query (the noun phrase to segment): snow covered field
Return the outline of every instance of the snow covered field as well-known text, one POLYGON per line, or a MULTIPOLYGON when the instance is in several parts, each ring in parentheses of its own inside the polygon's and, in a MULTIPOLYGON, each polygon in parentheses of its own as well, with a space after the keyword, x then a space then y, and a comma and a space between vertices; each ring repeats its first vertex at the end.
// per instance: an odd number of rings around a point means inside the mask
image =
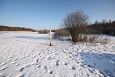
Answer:
POLYGON ((111 42, 105 45, 101 44, 86 44, 81 43, 74 45, 73 45, 68 41, 66 41, 52 40, 53 46, 49 46, 49 40, 48 34, 40 34, 33 32, 0 32, 0 77, 115 77, 115 37, 111 37, 111 42))

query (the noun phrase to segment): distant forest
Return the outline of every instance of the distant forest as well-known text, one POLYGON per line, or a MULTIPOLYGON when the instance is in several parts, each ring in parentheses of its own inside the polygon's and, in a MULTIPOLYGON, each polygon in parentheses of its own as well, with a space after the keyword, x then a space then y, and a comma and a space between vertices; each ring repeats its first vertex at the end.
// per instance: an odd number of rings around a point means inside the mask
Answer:
POLYGON ((1 25, 0 26, 0 31, 36 31, 34 29, 21 27, 12 27, 1 25))
MULTIPOLYGON (((84 31, 84 33, 91 34, 99 34, 110 35, 115 36, 115 21, 113 21, 109 20, 109 21, 104 20, 101 22, 96 21, 94 22, 96 23, 85 26, 86 31, 84 31)), ((70 35, 68 31, 64 28, 63 28, 56 30, 56 33, 54 33, 60 36, 66 36, 70 35)))
POLYGON ((115 21, 110 21, 112 20, 107 21, 103 20, 104 21, 100 22, 97 21, 93 24, 87 26, 87 29, 89 33, 97 34, 101 34, 114 35, 115 37, 115 21))
MULTIPOLYGON (((89 34, 106 34, 106 35, 112 35, 115 36, 115 21, 111 21, 110 19, 109 21, 105 21, 104 19, 102 22, 98 22, 97 20, 94 24, 88 25, 86 26, 86 29, 87 29, 87 33, 89 33, 89 34)), ((9 27, 9 26, 0 25, 0 31, 36 31, 37 30, 31 29, 31 28, 24 28, 24 27, 9 27)), ((40 30, 38 31, 39 33, 48 33, 49 32, 49 30, 40 30)), ((57 30, 52 30, 54 32, 57 31, 57 30)), ((59 30, 59 29, 58 30, 59 30)))

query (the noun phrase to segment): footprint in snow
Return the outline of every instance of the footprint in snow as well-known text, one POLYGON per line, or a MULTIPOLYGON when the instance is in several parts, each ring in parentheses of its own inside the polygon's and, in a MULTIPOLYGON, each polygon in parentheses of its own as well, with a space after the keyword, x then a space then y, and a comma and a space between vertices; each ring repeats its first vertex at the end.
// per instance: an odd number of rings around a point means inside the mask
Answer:
POLYGON ((67 63, 64 63, 64 65, 67 65, 67 63))
POLYGON ((17 59, 19 58, 15 58, 15 59, 12 60, 14 61, 19 60, 17 59))
POLYGON ((93 73, 93 70, 92 69, 88 69, 90 73, 93 73))
POLYGON ((59 60, 56 61, 56 66, 60 65, 59 64, 59 60))
POLYGON ((76 67, 74 66, 72 66, 72 70, 76 70, 76 67))
POLYGON ((19 59, 22 59, 27 58, 25 56, 21 58, 19 59))
POLYGON ((15 64, 16 64, 16 61, 13 61, 10 63, 15 64))
POLYGON ((40 55, 42 53, 37 54, 40 55))
POLYGON ((50 71, 49 74, 53 74, 53 71, 50 71))
POLYGON ((56 52, 55 55, 58 55, 56 52))
POLYGON ((51 57, 46 58, 49 60, 51 60, 51 57))
POLYGON ((6 64, 5 62, 3 63, 1 63, 0 66, 2 66, 6 64))
POLYGON ((0 77, 6 77, 6 75, 0 75, 0 77))
POLYGON ((11 61, 12 59, 13 58, 8 58, 7 61, 11 61))
POLYGON ((0 77, 6 77, 6 75, 1 73, 0 72, 0 77))
POLYGON ((40 65, 36 66, 39 68, 42 66, 40 65))
POLYGON ((56 62, 56 66, 60 65, 58 64, 60 63, 56 62))
POLYGON ((26 76, 22 73, 20 73, 20 74, 15 77, 22 77, 26 76))
POLYGON ((115 64, 115 60, 111 60, 109 61, 113 64, 115 64))
POLYGON ((48 71, 47 66, 44 66, 42 70, 45 72, 47 72, 48 71))
POLYGON ((37 64, 39 61, 39 57, 36 61, 37 64))
POLYGON ((18 68, 17 71, 23 72, 22 71, 30 66, 31 65, 25 65, 25 66, 18 68))
POLYGON ((20 69, 20 71, 21 73, 24 69, 24 67, 20 69))
POLYGON ((17 63, 14 65, 18 66, 21 65, 17 63))
POLYGON ((0 71, 3 71, 8 68, 7 66, 5 67, 0 68, 0 71))

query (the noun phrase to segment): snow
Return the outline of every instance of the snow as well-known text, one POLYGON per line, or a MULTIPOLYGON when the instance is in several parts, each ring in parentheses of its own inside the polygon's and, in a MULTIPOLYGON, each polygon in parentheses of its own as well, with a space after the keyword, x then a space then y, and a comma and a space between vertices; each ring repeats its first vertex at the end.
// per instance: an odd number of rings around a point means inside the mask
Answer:
POLYGON ((109 37, 111 38, 111 42, 107 44, 99 44, 101 43, 96 44, 84 43, 79 43, 74 45, 69 42, 70 41, 63 41, 52 39, 52 42, 53 46, 49 46, 49 34, 39 34, 35 32, 1 32, 0 35, 0 77, 115 77, 115 37, 109 37))

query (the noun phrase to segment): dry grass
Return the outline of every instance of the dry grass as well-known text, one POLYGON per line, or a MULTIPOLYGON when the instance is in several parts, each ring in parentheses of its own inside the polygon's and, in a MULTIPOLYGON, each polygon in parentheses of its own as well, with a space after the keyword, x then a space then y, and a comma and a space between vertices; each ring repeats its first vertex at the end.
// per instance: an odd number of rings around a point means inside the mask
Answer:
POLYGON ((84 34, 80 34, 79 37, 79 42, 83 42, 92 43, 100 43, 105 44, 109 43, 110 39, 107 35, 101 35, 89 34, 90 35, 84 34))

